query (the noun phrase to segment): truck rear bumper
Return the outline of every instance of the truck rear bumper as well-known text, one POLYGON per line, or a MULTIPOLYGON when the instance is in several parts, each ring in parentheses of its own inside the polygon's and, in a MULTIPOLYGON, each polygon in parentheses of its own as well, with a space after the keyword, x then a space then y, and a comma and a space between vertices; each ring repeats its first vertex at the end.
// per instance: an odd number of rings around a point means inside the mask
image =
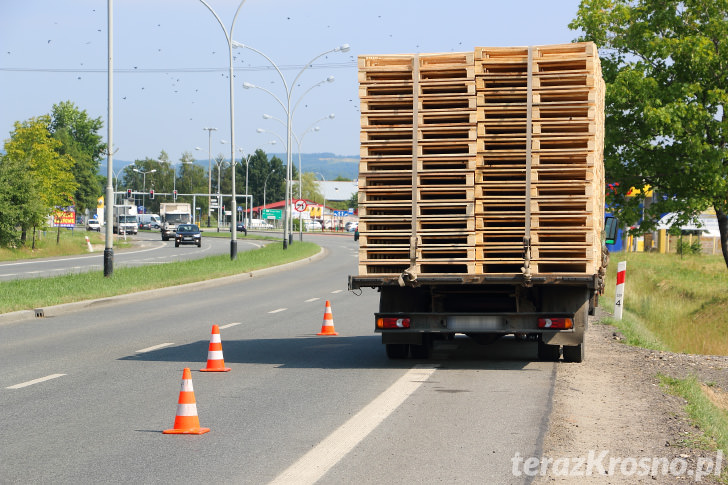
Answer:
MULTIPOLYGON (((553 333, 553 329, 538 328, 538 318, 574 318, 573 314, 549 312, 551 313, 516 313, 480 314, 412 313, 375 313, 375 331, 379 332, 386 331, 401 333, 433 332, 452 333, 468 333, 472 332, 481 333, 553 333), (383 329, 377 327, 376 322, 381 318, 409 318, 409 328, 383 329)), ((573 329, 563 330, 563 332, 573 332, 573 329)))
POLYGON ((383 343, 400 343, 421 344, 424 334, 439 334, 443 336, 459 333, 466 334, 491 334, 496 335, 519 334, 537 334, 545 343, 565 345, 575 345, 581 343, 583 339, 584 327, 577 323, 573 314, 549 312, 545 313, 454 314, 438 313, 375 313, 375 332, 382 333, 383 343), (575 322, 573 328, 567 329, 539 328, 539 318, 570 318, 575 322), (409 320, 409 328, 380 328, 377 324, 380 318, 400 318, 409 320))

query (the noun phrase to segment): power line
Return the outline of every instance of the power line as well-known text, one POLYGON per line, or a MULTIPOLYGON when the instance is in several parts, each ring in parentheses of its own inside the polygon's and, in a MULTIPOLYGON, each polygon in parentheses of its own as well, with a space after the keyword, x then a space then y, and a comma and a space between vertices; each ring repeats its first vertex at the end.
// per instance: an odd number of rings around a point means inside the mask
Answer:
MULTIPOLYGON (((114 72, 122 74, 129 73, 138 73, 142 74, 153 73, 199 73, 220 72, 225 73, 229 72, 229 67, 222 67, 218 68, 126 68, 114 69, 114 72)), ((29 72, 52 73, 107 73, 107 69, 95 69, 89 68, 85 69, 67 68, 26 68, 0 67, 0 71, 9 72, 29 72)), ((357 67, 357 61, 340 62, 316 64, 310 65, 307 69, 348 69, 357 67)), ((235 71, 244 71, 248 72, 261 71, 274 71, 273 66, 249 66, 235 67, 235 71)), ((300 70, 304 68, 304 65, 283 65, 278 67, 282 70, 300 70)))

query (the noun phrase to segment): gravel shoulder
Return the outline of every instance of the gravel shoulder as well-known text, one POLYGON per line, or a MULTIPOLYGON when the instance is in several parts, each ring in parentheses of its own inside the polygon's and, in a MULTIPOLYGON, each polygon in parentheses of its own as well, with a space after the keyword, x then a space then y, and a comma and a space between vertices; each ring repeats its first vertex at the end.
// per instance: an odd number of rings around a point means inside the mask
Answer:
MULTIPOLYGON (((597 314, 586 333, 586 359, 580 364, 558 363, 553 407, 539 470, 533 484, 576 484, 589 483, 624 484, 647 483, 672 484, 701 483, 714 484, 720 483, 715 476, 695 477, 699 458, 717 460, 716 452, 698 448, 699 429, 691 424, 684 409, 686 400, 668 393, 659 383, 658 374, 681 378, 695 374, 702 383, 711 383, 716 400, 728 400, 728 357, 681 354, 632 347, 625 344, 616 328, 608 325, 594 324, 601 317, 597 314), (678 472, 681 462, 688 464, 681 477, 669 472, 663 474, 659 465, 652 468, 653 458, 664 458, 674 465, 673 471, 678 472), (574 468, 582 457, 587 459, 587 464, 579 469, 574 468), (555 461, 544 468, 544 458, 555 461), (592 453, 592 468, 588 468, 590 451, 592 453), (616 460, 610 474, 610 459, 616 460), (564 458, 569 458, 568 474, 564 458), (648 460, 650 466, 640 466, 648 460)), ((722 460, 722 470, 728 467, 728 457, 722 460)))

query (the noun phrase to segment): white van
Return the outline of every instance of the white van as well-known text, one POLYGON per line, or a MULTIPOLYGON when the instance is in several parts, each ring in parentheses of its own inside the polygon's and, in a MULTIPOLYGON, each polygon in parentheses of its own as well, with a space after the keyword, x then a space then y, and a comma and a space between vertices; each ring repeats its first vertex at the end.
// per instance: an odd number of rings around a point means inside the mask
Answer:
POLYGON ((161 226, 161 220, 159 214, 138 214, 139 229, 159 229, 161 226))

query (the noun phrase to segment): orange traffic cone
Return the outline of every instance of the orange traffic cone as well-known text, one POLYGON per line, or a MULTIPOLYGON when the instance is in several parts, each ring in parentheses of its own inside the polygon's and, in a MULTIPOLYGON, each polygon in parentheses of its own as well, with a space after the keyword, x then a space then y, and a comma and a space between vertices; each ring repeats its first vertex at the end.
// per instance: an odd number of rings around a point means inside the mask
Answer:
POLYGON ((218 324, 213 324, 208 350, 207 367, 199 371, 204 372, 226 372, 231 370, 231 368, 226 368, 224 363, 221 339, 218 324))
POLYGON ((326 302, 325 311, 323 319, 323 324, 321 330, 322 331, 316 335, 323 336, 335 336, 339 334, 334 330, 334 325, 330 302, 327 300, 326 302))
POLYGON ((173 429, 168 429, 163 431, 164 434, 203 434, 209 432, 210 428, 201 428, 199 422, 191 377, 191 373, 188 367, 183 370, 183 376, 174 425, 173 429))

